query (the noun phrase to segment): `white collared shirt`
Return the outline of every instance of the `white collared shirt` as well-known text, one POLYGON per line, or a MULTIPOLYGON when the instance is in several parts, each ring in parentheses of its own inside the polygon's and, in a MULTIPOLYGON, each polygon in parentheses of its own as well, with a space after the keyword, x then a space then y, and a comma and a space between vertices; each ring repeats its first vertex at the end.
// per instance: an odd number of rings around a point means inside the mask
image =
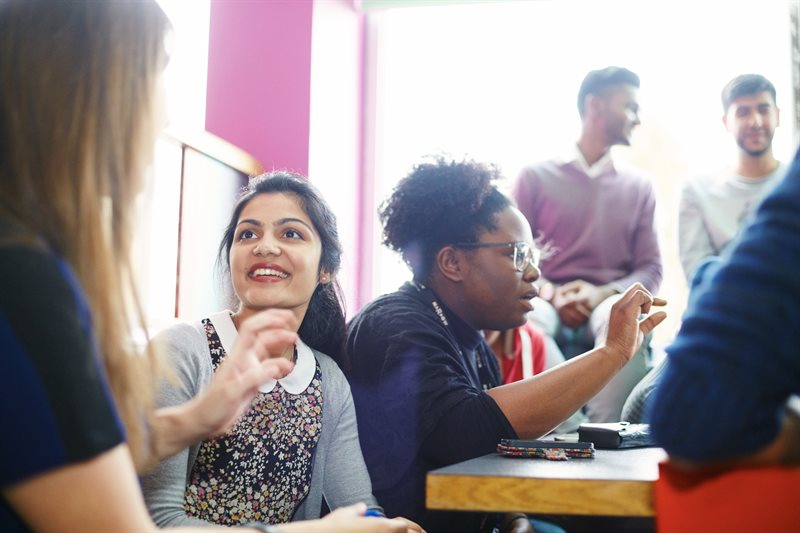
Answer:
POLYGON ((614 165, 610 149, 597 161, 590 166, 587 162, 583 154, 577 144, 572 146, 572 150, 565 154, 562 161, 567 164, 573 164, 583 171, 588 177, 595 178, 609 170, 614 168, 614 165))
MULTIPOLYGON (((278 382, 288 393, 296 395, 305 391, 311 383, 316 371, 316 360, 311 349, 298 337, 295 347, 297 351, 297 359, 291 372, 279 380, 269 379, 259 387, 259 392, 270 393, 278 382)), ((231 317, 232 313, 228 309, 211 315, 209 319, 217 333, 222 347, 227 354, 231 353, 235 342, 238 337, 238 333, 231 317)))

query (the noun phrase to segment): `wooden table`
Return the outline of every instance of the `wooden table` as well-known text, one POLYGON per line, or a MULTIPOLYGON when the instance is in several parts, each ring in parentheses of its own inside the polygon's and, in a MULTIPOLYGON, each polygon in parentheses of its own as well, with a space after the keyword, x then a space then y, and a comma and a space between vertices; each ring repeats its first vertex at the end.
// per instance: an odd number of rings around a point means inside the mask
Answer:
POLYGON ((571 459, 567 461, 550 461, 542 459, 514 458, 491 454, 429 472, 427 476, 426 504, 429 509, 502 512, 523 512, 541 514, 564 514, 650 517, 654 515, 653 500, 653 487, 658 475, 658 463, 667 458, 662 448, 637 448, 622 450, 597 450, 595 459, 571 459))

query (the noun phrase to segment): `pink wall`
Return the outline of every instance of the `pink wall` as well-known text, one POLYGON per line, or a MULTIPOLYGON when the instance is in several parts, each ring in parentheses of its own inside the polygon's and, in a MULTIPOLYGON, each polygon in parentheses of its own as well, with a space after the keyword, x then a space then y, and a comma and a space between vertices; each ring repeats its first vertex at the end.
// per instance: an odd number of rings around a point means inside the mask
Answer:
POLYGON ((263 163, 266 169, 285 168, 307 175, 308 164, 311 58, 312 0, 211 0, 206 121, 206 129, 243 149, 263 163))
POLYGON ((363 172, 364 150, 363 136, 364 14, 356 10, 359 0, 211 0, 206 129, 243 149, 264 164, 266 169, 287 168, 307 176, 319 189, 337 215, 344 252, 339 280, 345 293, 349 316, 363 304, 369 292, 370 261, 364 261, 371 238, 373 209, 364 215, 362 202, 371 189, 365 187, 363 172))

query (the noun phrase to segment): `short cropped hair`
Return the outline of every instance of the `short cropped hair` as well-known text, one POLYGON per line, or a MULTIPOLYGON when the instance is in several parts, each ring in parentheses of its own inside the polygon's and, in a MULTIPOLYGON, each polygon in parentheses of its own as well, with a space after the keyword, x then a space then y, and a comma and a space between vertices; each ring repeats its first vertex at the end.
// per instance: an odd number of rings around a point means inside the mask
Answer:
POLYGON ((397 184, 389 198, 382 203, 379 214, 383 227, 384 244, 400 254, 413 271, 415 280, 427 282, 439 250, 448 244, 477 242, 480 232, 497 229, 497 213, 513 204, 495 186, 501 175, 496 167, 470 160, 458 161, 437 157, 431 162, 421 163, 415 166, 410 173, 397 184))
POLYGON ((637 74, 625 68, 613 66, 609 66, 602 69, 590 71, 585 77, 579 89, 577 102, 580 115, 583 118, 585 111, 585 101, 587 96, 591 94, 602 94, 611 87, 619 85, 629 85, 639 89, 640 85, 640 80, 637 74))
POLYGON ((726 112, 735 99, 745 96, 754 95, 763 92, 769 92, 773 99, 773 103, 777 103, 776 96, 776 91, 774 86, 768 79, 761 75, 757 74, 742 74, 734 78, 726 84, 721 93, 721 99, 723 107, 723 111, 726 112))

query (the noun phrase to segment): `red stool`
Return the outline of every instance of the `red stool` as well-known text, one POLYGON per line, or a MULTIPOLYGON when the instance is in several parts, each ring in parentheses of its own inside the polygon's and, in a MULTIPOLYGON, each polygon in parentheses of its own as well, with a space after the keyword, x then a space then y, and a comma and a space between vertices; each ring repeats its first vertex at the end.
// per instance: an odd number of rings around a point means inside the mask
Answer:
POLYGON ((667 462, 660 465, 660 475, 655 488, 656 527, 658 533, 723 532, 800 532, 800 468, 780 467, 742 468, 712 475, 691 473, 676 469, 667 462))

